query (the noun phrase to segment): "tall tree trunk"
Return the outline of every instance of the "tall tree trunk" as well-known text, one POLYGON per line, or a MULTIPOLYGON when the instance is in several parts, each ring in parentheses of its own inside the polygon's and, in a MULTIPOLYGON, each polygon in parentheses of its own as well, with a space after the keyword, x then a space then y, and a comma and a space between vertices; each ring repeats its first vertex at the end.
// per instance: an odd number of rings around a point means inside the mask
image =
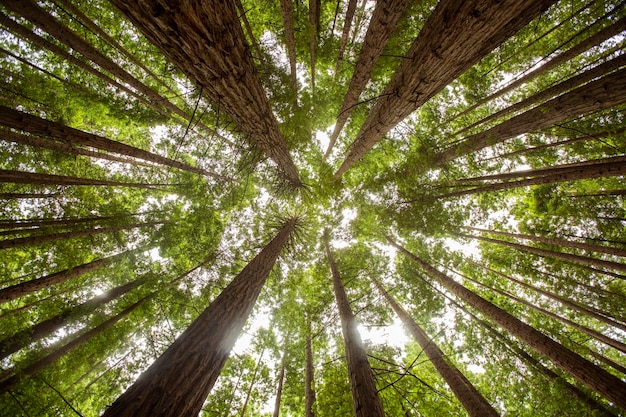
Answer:
POLYGON ((316 393, 314 387, 314 371, 311 326, 311 322, 307 316, 307 332, 305 342, 305 417, 315 417, 314 408, 314 404, 316 400, 316 393))
POLYGON ((100 136, 72 128, 63 124, 47 120, 0 105, 0 125, 24 131, 34 135, 49 137, 61 142, 87 146, 139 159, 146 161, 216 178, 225 178, 218 175, 153 153, 100 136))
MULTIPOLYGON (((623 32, 626 28, 626 17, 622 18, 569 49, 559 54, 538 68, 530 72, 490 95, 482 99, 454 117, 455 119, 468 113, 481 105, 501 96, 532 79, 579 55, 589 49, 623 32)), ((586 27, 580 33, 586 32, 591 27, 586 27)))
POLYGON ((352 25, 352 21, 355 13, 357 4, 357 0, 348 0, 347 7, 344 19, 344 23, 336 65, 335 70, 335 76, 338 72, 342 62, 350 31, 352 25))
POLYGON ((59 198, 63 195, 59 193, 4 193, 0 193, 0 199, 5 200, 29 199, 40 199, 55 198, 59 198))
POLYGON ((89 314, 102 305, 122 296, 126 293, 139 286, 147 279, 144 277, 123 285, 116 287, 77 306, 66 309, 58 314, 14 334, 0 341, 0 359, 4 359, 11 354, 26 347, 35 342, 49 336, 67 324, 71 320, 80 315, 85 315, 89 314))
POLYGON ((0 241, 0 249, 17 248, 32 245, 37 245, 45 243, 56 242, 56 241, 100 234, 109 233, 117 231, 154 226, 163 224, 163 221, 153 221, 151 222, 135 223, 131 224, 96 228, 86 230, 82 230, 52 234, 17 238, 4 240, 0 241))
POLYGON ((409 4, 409 0, 382 0, 377 2, 369 24, 357 62, 354 68, 351 80, 336 120, 335 127, 330 137, 328 146, 323 159, 328 158, 342 129, 345 124, 372 74, 374 68, 391 35, 394 31, 400 18, 409 4))
POLYGON ((525 343, 540 354, 545 356, 558 367, 569 373, 580 382, 622 408, 626 408, 626 383, 560 344, 491 303, 459 284, 449 277, 431 266, 398 244, 387 236, 387 241, 425 271, 433 278, 455 295, 492 320, 511 334, 525 343))
POLYGON ((513 0, 497 1, 474 0, 461 2, 454 0, 444 0, 439 2, 381 96, 374 106, 349 149, 349 153, 335 175, 336 180, 364 155, 394 127, 443 88, 550 6, 555 0, 534 0, 522 2, 513 0))
POLYGON ((93 261, 35 279, 10 286, 0 290, 0 303, 7 302, 32 293, 39 290, 50 287, 70 279, 107 266, 120 259, 138 252, 146 250, 145 246, 120 253, 104 258, 97 259, 93 261))
POLYGON ((381 417, 385 416, 375 383, 374 378, 357 326, 356 320, 352 311, 328 242, 326 238, 325 243, 326 253, 330 267, 335 295, 340 317, 345 345, 346 356, 353 402, 356 417, 381 417))
POLYGON ((112 0, 113 4, 124 13, 143 34, 174 64, 213 101, 217 103, 250 140, 258 145, 281 169, 290 183, 295 187, 301 186, 300 178, 261 83, 247 45, 235 6, 232 2, 213 0, 202 1, 182 0, 175 4, 162 0, 146 0, 134 4, 123 0, 112 0))
POLYGON ((311 78, 311 86, 313 99, 315 97, 316 75, 316 68, 315 70, 317 41, 319 36, 319 26, 320 16, 321 0, 309 0, 309 48, 310 56, 311 78))
POLYGON ((409 315, 388 293, 376 279, 372 277, 372 280, 379 291, 385 298, 404 325, 424 351, 433 365, 443 378, 471 417, 499 416, 498 412, 493 408, 481 394, 471 383, 454 365, 424 331, 409 315))
POLYGON ((287 347, 290 338, 288 332, 283 343, 283 353, 280 364, 280 368, 278 376, 278 385, 276 393, 275 406, 274 405, 273 417, 279 417, 284 383, 286 370, 288 352, 287 347))
POLYGON ((297 97, 298 86, 297 79, 296 56, 296 49, 294 25, 293 14, 292 0, 280 0, 281 10, 284 28, 285 41, 290 67, 290 77, 293 90, 297 97))
POLYGON ((431 165, 435 167, 490 146, 503 142, 520 134, 547 128, 567 119, 616 106, 626 102, 626 68, 588 83, 501 123, 491 128, 467 137, 461 142, 443 151, 435 156, 431 165))
POLYGON ((263 62, 263 56, 246 15, 246 11, 243 6, 240 0, 233 0, 236 6, 239 14, 239 18, 243 21, 245 29, 248 35, 250 43, 256 54, 259 62, 263 62))
POLYGON ((233 347, 280 252, 287 243, 297 223, 297 219, 290 219, 280 230, 276 236, 235 278, 210 305, 142 375, 106 411, 103 416, 134 416, 189 416, 198 414, 207 396, 218 377, 233 347))
POLYGON ((240 413, 240 417, 245 417, 245 415, 248 403, 251 396, 252 391, 256 382, 257 377, 258 373, 261 363, 264 352, 264 350, 262 350, 255 367, 253 376, 247 391, 245 400, 240 413))
POLYGON ((626 264, 603 260, 580 255, 554 251, 515 243, 481 236, 463 234, 461 233, 453 233, 454 235, 470 239, 476 239, 482 241, 513 248, 520 251, 536 254, 542 256, 565 260, 571 262, 588 266, 596 266, 596 267, 612 269, 622 272, 626 272, 626 264))

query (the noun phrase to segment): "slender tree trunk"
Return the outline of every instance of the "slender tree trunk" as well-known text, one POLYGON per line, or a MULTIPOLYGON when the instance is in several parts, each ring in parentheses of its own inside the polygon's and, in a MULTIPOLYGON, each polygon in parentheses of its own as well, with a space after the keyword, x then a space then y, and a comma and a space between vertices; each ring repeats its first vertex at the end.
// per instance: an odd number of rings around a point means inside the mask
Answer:
POLYGON ((385 416, 375 383, 374 378, 357 326, 356 320, 352 311, 329 245, 326 239, 325 244, 326 253, 330 267, 335 295, 341 321, 344 340, 354 409, 356 417, 381 417, 385 416))
POLYGON ((38 199, 55 198, 59 198, 63 195, 59 193, 48 193, 44 194, 40 193, 0 193, 0 199, 5 200, 29 199, 38 199))
POLYGON ((347 156, 335 176, 336 180, 364 155, 394 127, 443 88, 550 6, 555 0, 535 0, 520 2, 515 0, 495 1, 475 0, 460 2, 453 0, 444 0, 439 2, 412 45, 403 61, 365 121, 350 148, 347 156))
POLYGON ((240 417, 245 417, 245 414, 249 400, 251 396, 252 391, 256 382, 257 377, 259 368, 260 368, 261 363, 264 352, 264 350, 263 349, 255 367, 253 376, 247 391, 245 400, 241 410, 240 417))
POLYGON ((483 241, 513 248, 520 251, 536 254, 541 256, 555 258, 589 266, 612 269, 622 272, 626 272, 626 264, 603 260, 580 255, 554 251, 515 243, 481 236, 472 235, 468 235, 460 233, 453 233, 454 235, 470 239, 475 239, 483 241))
POLYGON ((0 341, 0 359, 3 359, 15 352, 24 348, 35 342, 47 337, 68 324, 69 321, 74 319, 80 315, 85 315, 89 314, 102 305, 120 297, 126 293, 139 286, 145 282, 146 278, 141 278, 126 284, 116 287, 77 306, 66 309, 58 314, 16 333, 15 334, 0 341))
POLYGON ((387 292, 382 286, 379 281, 372 277, 372 280, 379 291, 385 298, 404 325, 424 351, 433 365, 443 378, 471 417, 499 416, 498 412, 493 408, 476 388, 471 383, 454 365, 428 336, 424 331, 409 315, 387 292))
POLYGON ((316 393, 314 387, 314 372, 311 327, 310 321, 307 317, 307 331, 305 343, 305 385, 305 417, 315 417, 314 406, 316 399, 316 393))
POLYGON ((280 230, 276 236, 237 276, 210 305, 187 329, 107 410, 103 415, 120 417, 127 416, 169 416, 174 417, 198 414, 207 396, 218 377, 234 345, 279 254, 288 241, 296 225, 297 219, 290 219, 280 230))
MULTIPOLYGON (((626 30, 626 18, 622 18, 576 45, 569 49, 559 54, 538 68, 528 73, 522 77, 510 83, 496 92, 482 99, 454 117, 455 119, 468 113, 481 105, 501 96, 543 73, 544 73, 561 64, 568 61, 589 49, 617 35, 626 30)), ((582 33, 587 31, 590 27, 586 27, 580 32, 582 33)))
POLYGON ((595 67, 539 92, 508 107, 490 115, 454 133, 453 135, 459 135, 464 133, 477 126, 519 111, 529 107, 534 104, 562 95, 572 89, 618 69, 626 63, 626 55, 621 55, 595 67))
POLYGON ((348 0, 346 12, 344 19, 343 29, 340 44, 335 70, 335 74, 339 73, 338 72, 342 62, 350 31, 357 4, 357 0, 348 0))
POLYGON ((287 344, 289 340, 289 333, 288 333, 283 344, 283 351, 278 378, 278 385, 276 393, 276 397, 273 415, 273 417, 279 417, 283 390, 283 386, 285 378, 287 359, 288 354, 287 349, 287 344))
POLYGON ((293 90, 296 94, 296 98, 297 96, 298 87, 297 80, 296 55, 296 48, 293 15, 292 0, 280 0, 281 10, 285 34, 285 41, 290 67, 290 77, 293 90))
POLYGON ((57 272, 35 279, 10 286, 0 290, 0 303, 7 302, 32 293, 39 290, 50 287, 73 278, 93 271, 110 265, 114 262, 122 258, 147 249, 144 247, 134 249, 104 258, 96 259, 96 260, 61 271, 57 272))
POLYGON ((110 216, 100 216, 77 218, 54 218, 50 219, 42 218, 27 219, 5 220, 0 220, 0 229, 6 229, 39 228, 49 226, 69 226, 100 221, 104 221, 105 222, 113 220, 119 221, 123 219, 128 219, 133 216, 138 216, 148 214, 151 212, 146 213, 122 214, 110 216))
POLYGON ((113 5, 121 10, 148 39, 196 85, 228 115, 243 133, 272 159, 276 162, 294 188, 301 186, 300 178, 261 83, 247 45, 235 6, 232 2, 217 0, 198 1, 182 0, 174 4, 158 0, 146 0, 139 3, 130 3, 124 0, 112 0, 113 5))
POLYGON ((323 159, 328 158, 344 125, 347 121, 352 111, 371 76, 376 63, 395 29, 400 18, 408 6, 409 0, 384 0, 377 2, 369 24, 357 62, 354 68, 352 77, 337 118, 333 132, 330 137, 328 146, 323 159))
POLYGON ((233 0, 236 6, 239 14, 239 18, 243 21, 245 29, 249 38, 250 43, 256 54, 259 62, 263 62, 263 56, 246 15, 246 11, 243 6, 240 0, 233 0))
POLYGON ((561 345, 525 323, 459 284, 449 277, 431 266, 399 245, 388 236, 387 241, 420 267, 455 295, 466 302, 492 320, 508 332, 528 345, 540 354, 545 356, 557 366, 569 373, 580 382, 622 408, 626 408, 626 384, 618 378, 561 345))
POLYGON ((443 151, 435 156, 431 165, 435 167, 490 146, 503 142, 520 134, 547 128, 567 119, 616 106, 626 102, 626 69, 622 69, 609 75, 588 83, 501 123, 491 128, 467 137, 461 142, 443 151))
POLYGON ((45 235, 31 236, 4 240, 0 241, 0 249, 17 248, 32 245, 37 245, 45 243, 56 242, 56 241, 100 234, 109 233, 117 231, 154 226, 163 224, 166 222, 158 221, 154 221, 152 222, 135 223, 124 225, 105 227, 95 228, 87 230, 82 230, 45 235))
POLYGON ((225 178, 220 175, 167 158, 144 150, 70 127, 6 107, 0 105, 0 124, 10 128, 17 129, 33 134, 51 138, 58 141, 68 143, 87 146, 119 154, 170 167, 220 179, 225 178))
POLYGON ((310 56, 311 78, 312 97, 315 97, 316 75, 315 65, 316 61, 316 54, 317 42, 319 35, 319 25, 321 1, 319 0, 309 0, 309 44, 310 56))

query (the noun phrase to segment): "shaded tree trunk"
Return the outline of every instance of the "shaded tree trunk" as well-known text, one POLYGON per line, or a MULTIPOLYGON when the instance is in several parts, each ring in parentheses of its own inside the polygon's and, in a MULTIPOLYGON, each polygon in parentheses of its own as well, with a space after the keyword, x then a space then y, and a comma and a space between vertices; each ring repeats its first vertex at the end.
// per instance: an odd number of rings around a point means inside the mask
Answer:
POLYGON ((620 105, 626 102, 626 69, 622 69, 609 75, 588 83, 501 123, 491 128, 467 137, 461 142, 445 150, 434 157, 431 166, 435 167, 490 146, 503 142, 520 134, 543 129, 554 125, 570 118, 620 105))
POLYGON ((62 142, 87 146, 159 164, 215 178, 225 178, 218 175, 150 152, 96 135, 66 126, 60 123, 50 121, 0 105, 0 124, 7 127, 24 131, 34 135, 38 135, 51 138, 62 142))
POLYGON ((305 395, 305 417, 315 417, 314 408, 314 404, 316 400, 316 393, 314 387, 314 372, 311 327, 310 321, 307 317, 307 331, 305 343, 305 395))
POLYGON ((103 415, 120 417, 127 416, 171 416, 196 415, 200 410, 207 396, 218 377, 233 347, 280 252, 287 243, 297 223, 297 219, 290 219, 280 230, 276 236, 233 280, 211 304, 141 376, 106 411, 103 415))
POLYGON ((254 373, 251 381, 247 391, 245 400, 241 410, 240 417, 245 417, 245 414, 249 400, 251 396, 252 391, 256 382, 257 377, 259 368, 260 368, 261 363, 264 352, 264 350, 262 350, 254 370, 254 373))
POLYGON ((317 42, 319 35, 319 26, 320 16, 321 0, 309 0, 309 44, 310 56, 311 78, 312 97, 315 97, 316 75, 315 65, 316 61, 316 54, 317 42))
POLYGON ((330 267, 335 295, 339 312, 345 344, 347 362, 354 409, 356 417, 385 417, 384 411, 376 387, 373 374, 358 330, 356 320, 352 311, 327 239, 324 246, 330 267))
POLYGON ((387 236, 387 241, 425 271, 433 278, 455 295, 492 320, 512 335, 521 340, 533 349, 550 360, 558 367, 569 373, 580 382, 622 408, 626 408, 626 383, 560 344, 491 303, 459 284, 449 277, 431 266, 398 244, 387 236))
POLYGON ((297 80, 296 57, 296 48, 293 15, 292 0, 280 0, 281 10, 284 28, 285 41, 290 67, 290 77, 293 90, 297 98, 298 85, 297 80))
POLYGON ((281 403, 286 370, 287 358, 288 353, 287 350, 287 344, 289 340, 289 333, 288 333, 283 344, 283 353, 280 364, 280 368, 278 376, 278 385, 276 393, 276 397, 273 415, 273 417, 279 417, 280 413, 280 407, 281 403))
POLYGON ((258 145, 279 167, 293 186, 301 186, 300 178, 261 83, 247 45, 235 6, 232 2, 213 0, 200 2, 185 0, 173 4, 164 0, 145 0, 134 4, 123 0, 112 0, 113 4, 124 13, 141 32, 174 64, 215 103, 225 112, 250 140, 258 145))
POLYGON ((345 124, 372 74, 374 68, 391 35, 395 30, 397 23, 409 4, 409 0, 387 0, 377 2, 369 24, 357 62, 354 68, 352 77, 335 123, 335 127, 330 137, 328 146, 323 159, 328 158, 342 129, 345 124))
POLYGON ((471 383, 454 365, 424 331, 409 315, 388 293, 376 279, 372 277, 372 280, 379 291, 391 306, 404 325, 424 351, 433 365, 446 382, 471 417, 500 416, 497 412, 471 383))
POLYGON ((63 195, 59 193, 4 193, 0 193, 0 199, 6 200, 29 199, 38 199, 55 198, 59 198, 63 195))
POLYGON ((439 2, 381 96, 374 106, 349 149, 349 153, 335 175, 336 180, 364 155, 394 127, 443 88, 550 6, 555 0, 534 0, 522 2, 513 0, 497 1, 476 0, 461 2, 453 0, 444 0, 439 2))
POLYGON ((245 29, 247 33, 250 40, 250 43, 256 54, 259 62, 263 62, 263 56, 246 15, 246 11, 243 6, 240 0, 233 0, 236 6, 239 14, 239 18, 243 21, 245 29))
POLYGON ((357 4, 357 0, 348 0, 346 12, 344 19, 344 23, 343 28, 337 60, 335 70, 335 74, 337 74, 342 62, 350 31, 357 4))

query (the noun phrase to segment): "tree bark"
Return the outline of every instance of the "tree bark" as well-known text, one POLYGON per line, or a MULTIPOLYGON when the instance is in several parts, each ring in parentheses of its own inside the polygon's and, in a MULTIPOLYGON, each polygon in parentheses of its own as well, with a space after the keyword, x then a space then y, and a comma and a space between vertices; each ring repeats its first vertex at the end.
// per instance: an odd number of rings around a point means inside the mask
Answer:
POLYGON ((197 415, 229 356, 230 352, 240 333, 272 268, 282 249, 287 243, 297 223, 297 219, 290 219, 280 230, 276 236, 235 278, 217 298, 135 382, 106 411, 103 416, 129 417, 152 416, 169 416, 173 417, 197 415))
POLYGON ((377 391, 372 370, 369 363, 360 335, 357 328, 357 323, 351 308, 329 245, 326 239, 325 244, 326 253, 330 267, 335 295, 340 317, 345 344, 345 348, 354 409, 356 417, 385 417, 383 407, 377 391))
POLYGON ((311 77, 312 96, 315 97, 315 92, 316 68, 315 70, 317 41, 319 36, 319 28, 320 14, 321 0, 309 0, 309 47, 310 55, 311 77))
POLYGON ((344 19, 344 23, 343 28, 337 60, 335 70, 335 74, 337 74, 343 60, 343 57, 347 43, 352 23, 353 18, 355 13, 357 4, 357 0, 348 0, 346 12, 344 19))
POLYGON ((263 62, 263 56, 246 15, 246 11, 243 6, 240 0, 234 0, 237 9, 239 14, 239 18, 243 21, 246 31, 250 40, 250 43, 256 54, 259 62, 263 62))
POLYGON ((290 77, 293 90, 297 97, 298 86, 297 79, 296 56, 296 49, 293 13, 292 0, 280 0, 281 11, 284 27, 285 42, 290 66, 290 77))
POLYGON ((549 7, 555 0, 534 0, 522 2, 513 0, 497 1, 476 0, 461 2, 454 0, 444 0, 439 2, 388 85, 374 106, 349 149, 349 153, 335 175, 336 180, 364 155, 394 127, 448 84, 549 7))
POLYGON ((175 4, 165 0, 143 0, 131 3, 123 0, 112 0, 113 4, 124 13, 143 34, 163 52, 165 56, 183 72, 191 81, 205 92, 213 102, 217 103, 251 141, 257 144, 279 167, 293 186, 300 187, 301 183, 299 176, 259 78, 247 45, 235 6, 232 2, 187 0, 180 1, 175 4))
POLYGON ((350 116, 352 111, 371 76, 376 63, 395 29, 400 18, 409 5, 409 0, 382 0, 377 2, 369 24, 357 62, 354 68, 351 80, 336 120, 335 127, 330 137, 328 146, 323 159, 328 158, 344 125, 350 116))
POLYGON ((287 359, 288 352, 287 351, 287 343, 289 339, 289 333, 288 333, 283 344, 284 344, 283 351, 278 378, 278 385, 276 393, 276 397, 273 415, 273 417, 279 417, 283 390, 283 386, 285 378, 287 359))
POLYGON ((558 367, 569 373, 580 382, 622 408, 626 408, 626 383, 560 344, 491 303, 459 284, 449 277, 431 266, 398 244, 388 236, 387 241, 455 295, 466 302, 492 320, 511 334, 525 343, 540 354, 545 356, 558 367))
POLYGON ((520 134, 543 129, 554 125, 570 118, 620 105, 626 102, 626 68, 588 83, 501 123, 491 128, 467 137, 461 142, 443 151, 435 156, 431 165, 433 167, 440 166, 459 157, 464 156, 490 146, 503 142, 520 134))
POLYGON ((499 416, 499 414, 465 376, 454 365, 434 342, 414 320, 409 315, 388 293, 376 279, 372 277, 372 280, 379 291, 391 306, 404 325, 424 351, 433 365, 443 378, 471 417, 499 416))
POLYGON ((246 394, 246 397, 240 413, 240 417, 245 417, 245 414, 253 388, 256 382, 257 377, 259 368, 260 368, 261 362, 264 353, 264 349, 260 355, 254 370, 254 373, 246 394))
POLYGON ((167 158, 135 147, 111 140, 107 138, 72 128, 63 124, 47 120, 0 105, 0 125, 24 131, 34 135, 49 137, 58 141, 68 143, 87 146, 159 164, 220 179, 225 178, 220 175, 167 158))
POLYGON ((315 417, 314 406, 316 399, 316 393, 314 387, 314 371, 311 328, 310 320, 307 317, 307 331, 305 343, 305 354, 306 358, 305 369, 305 417, 315 417))

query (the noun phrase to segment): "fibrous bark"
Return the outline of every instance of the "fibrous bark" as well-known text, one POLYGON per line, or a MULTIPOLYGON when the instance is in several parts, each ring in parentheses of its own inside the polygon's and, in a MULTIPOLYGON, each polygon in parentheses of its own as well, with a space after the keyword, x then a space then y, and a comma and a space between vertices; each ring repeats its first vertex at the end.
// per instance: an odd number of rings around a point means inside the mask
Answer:
POLYGON ((346 12, 344 18, 344 23, 343 28, 337 60, 336 64, 335 73, 337 73, 342 62, 344 53, 347 43, 352 23, 353 18, 355 13, 357 4, 357 0, 348 0, 346 12))

